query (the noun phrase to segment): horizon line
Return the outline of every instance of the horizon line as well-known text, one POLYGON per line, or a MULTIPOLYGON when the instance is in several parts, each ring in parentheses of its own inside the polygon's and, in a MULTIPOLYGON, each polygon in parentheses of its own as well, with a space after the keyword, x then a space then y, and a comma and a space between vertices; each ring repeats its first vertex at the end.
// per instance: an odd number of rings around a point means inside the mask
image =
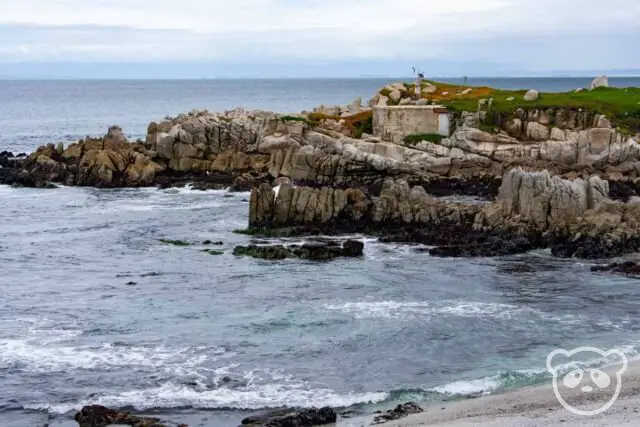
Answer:
MULTIPOLYGON (((308 77, 304 76, 233 76, 211 77, 109 77, 111 78, 99 77, 80 76, 74 77, 54 76, 32 77, 22 77, 10 75, 4 76, 0 75, 0 81, 55 81, 59 80, 92 81, 164 81, 168 80, 183 81, 214 80, 328 80, 353 80, 376 79, 392 79, 415 80, 416 76, 346 76, 342 77, 334 76, 312 76, 308 77)), ((561 79, 594 78, 600 76, 588 75, 566 75, 498 75, 476 76, 451 75, 426 77, 425 80, 449 79, 488 79, 561 79)), ((612 78, 640 78, 640 74, 622 74, 610 75, 605 73, 600 75, 612 78)))

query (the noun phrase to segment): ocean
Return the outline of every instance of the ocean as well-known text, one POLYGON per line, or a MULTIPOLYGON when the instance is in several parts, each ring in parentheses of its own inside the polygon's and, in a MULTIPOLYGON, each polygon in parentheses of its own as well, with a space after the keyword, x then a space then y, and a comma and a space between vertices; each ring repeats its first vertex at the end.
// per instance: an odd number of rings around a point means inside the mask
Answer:
MULTIPOLYGON (((549 381, 545 358, 554 349, 586 346, 623 349, 631 359, 640 351, 639 299, 636 279, 591 273, 589 261, 553 259, 548 251, 488 259, 435 259, 411 245, 384 244, 368 236, 353 236, 365 241, 365 257, 320 263, 292 260, 273 262, 233 257, 233 246, 250 242, 251 237, 232 233, 248 224, 248 193, 153 188, 108 190, 64 187, 52 190, 0 187, 0 266, 0 426, 74 426, 73 413, 87 403, 141 411, 192 425, 234 427, 246 415, 269 408, 288 406, 329 406, 357 410, 363 418, 339 421, 338 427, 359 425, 372 411, 412 400, 432 402, 473 397, 549 381), (224 255, 214 256, 202 252, 204 240, 221 241, 224 255), (185 247, 166 245, 160 239, 181 239, 195 244, 185 247)), ((359 96, 365 99, 390 80, 344 80, 52 81, 0 81, 0 150, 31 151, 41 144, 102 134, 110 124, 120 124, 131 138, 142 137, 149 121, 197 108, 228 109, 236 105, 286 112, 312 109, 317 104, 347 103, 359 96)), ((470 79, 470 84, 490 84, 501 87, 564 91, 588 84, 590 79, 470 79)), ((611 79, 616 86, 640 85, 640 79, 611 79)))

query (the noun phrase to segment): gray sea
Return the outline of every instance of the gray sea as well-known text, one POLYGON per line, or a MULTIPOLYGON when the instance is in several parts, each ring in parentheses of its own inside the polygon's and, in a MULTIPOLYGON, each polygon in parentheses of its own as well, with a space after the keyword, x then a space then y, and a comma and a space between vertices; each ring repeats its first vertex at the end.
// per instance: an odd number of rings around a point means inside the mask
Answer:
MULTIPOLYGON (((63 187, 55 190, 0 188, 0 426, 73 426, 72 413, 87 403, 139 410, 198 426, 236 427, 245 414, 285 406, 331 406, 358 410, 364 415, 406 400, 440 401, 473 397, 548 381, 545 359, 553 349, 586 346, 623 349, 631 359, 640 351, 640 281, 591 272, 589 262, 553 259, 547 251, 491 259, 436 259, 410 245, 383 244, 368 236, 354 236, 366 241, 364 258, 318 263, 290 260, 275 263, 232 256, 233 247, 252 239, 232 232, 247 225, 249 193, 203 192, 189 188, 105 190, 63 187), (204 240, 221 241, 224 255, 214 256, 202 252, 204 240), (182 239, 195 245, 183 247, 163 244, 160 239, 182 239)), ((131 138, 144 135, 148 121, 195 108, 224 109, 238 105, 286 112, 309 109, 318 104, 346 103, 358 96, 365 98, 390 80, 291 80, 233 81, 201 80, 187 81, 0 81, 0 150, 31 151, 39 144, 102 134, 110 124, 120 123, 131 138)), ((469 83, 513 87, 566 90, 588 84, 589 79, 472 79, 469 83)), ((615 85, 640 85, 640 79, 612 80, 615 85)))

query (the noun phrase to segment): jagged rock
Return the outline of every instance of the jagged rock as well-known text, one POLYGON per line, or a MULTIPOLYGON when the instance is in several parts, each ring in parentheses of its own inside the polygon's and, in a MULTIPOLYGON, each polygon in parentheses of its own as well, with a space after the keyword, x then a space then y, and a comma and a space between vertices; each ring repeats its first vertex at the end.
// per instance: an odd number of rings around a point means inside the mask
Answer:
POLYGON ((320 426, 335 423, 337 420, 337 414, 332 408, 326 407, 321 409, 288 409, 266 413, 261 415, 253 416, 243 419, 241 424, 244 426, 255 427, 309 427, 320 426))
POLYGON ((607 76, 601 76, 596 78, 591 82, 590 86, 590 90, 592 90, 599 87, 609 87, 609 81, 607 76))
POLYGON ((539 97, 539 92, 535 90, 529 90, 524 96, 524 100, 527 101, 534 101, 538 99, 539 97))
POLYGON ((134 427, 169 427, 158 419, 136 416, 126 412, 121 412, 97 405, 92 405, 83 407, 80 412, 76 413, 74 418, 80 427, 106 427, 110 425, 128 425, 134 427))
POLYGON ((566 225, 582 215, 588 210, 593 208, 608 197, 609 187, 607 182, 595 176, 588 179, 564 180, 557 176, 551 177, 548 171, 536 172, 527 172, 517 167, 505 174, 497 202, 486 207, 476 219, 476 227, 493 229, 498 228, 502 230, 515 229, 525 229, 542 233, 550 229, 559 230, 566 230, 566 225))
POLYGON ((410 415, 425 412, 420 406, 413 402, 409 402, 401 405, 399 405, 395 408, 375 417, 373 424, 382 424, 391 421, 396 420, 407 417, 410 415))

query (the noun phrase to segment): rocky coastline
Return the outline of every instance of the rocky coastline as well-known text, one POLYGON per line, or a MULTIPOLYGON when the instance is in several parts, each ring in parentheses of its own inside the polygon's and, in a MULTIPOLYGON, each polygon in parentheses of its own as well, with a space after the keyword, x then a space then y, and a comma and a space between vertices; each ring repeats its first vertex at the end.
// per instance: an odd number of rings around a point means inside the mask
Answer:
POLYGON ((334 234, 360 232, 380 236, 383 241, 417 243, 436 247, 428 251, 435 256, 495 256, 549 247, 559 257, 608 258, 640 249, 640 110, 620 111, 603 100, 613 97, 609 91, 624 98, 638 96, 623 89, 599 88, 565 96, 567 105, 557 105, 557 94, 515 93, 509 97, 491 88, 466 88, 426 81, 419 97, 413 85, 395 83, 381 89, 364 107, 360 99, 345 107, 317 107, 312 111, 289 116, 268 112, 237 109, 220 113, 197 111, 149 124, 145 140, 128 141, 120 127, 112 125, 103 138, 87 138, 65 147, 61 144, 42 146, 29 156, 0 153, 0 184, 46 188, 59 184, 107 188, 147 186, 170 187, 191 183, 197 189, 251 190, 248 233, 274 235, 334 234), (451 129, 448 137, 431 134, 411 134, 399 139, 404 126, 424 126, 413 111, 402 109, 424 107, 425 114, 445 114, 451 129), (454 200, 457 196, 476 196, 475 203, 454 200), (395 114, 402 119, 400 125, 389 118, 395 114))
MULTIPOLYGON (((70 145, 48 143, 29 155, 0 152, 0 184, 53 189, 58 185, 109 188, 156 186, 162 188, 190 184, 198 190, 229 188, 233 191, 250 191, 247 234, 262 237, 336 235, 360 233, 378 237, 383 242, 417 244, 415 250, 436 257, 483 257, 515 254, 548 248, 555 257, 605 259, 640 251, 640 97, 636 110, 617 111, 608 103, 599 104, 599 94, 623 89, 595 88, 563 104, 550 95, 528 92, 503 93, 485 88, 465 88, 428 82, 421 89, 397 82, 381 89, 364 107, 359 99, 347 106, 321 107, 294 115, 237 109, 220 113, 197 111, 149 124, 145 140, 129 141, 120 127, 112 126, 102 138, 86 138, 70 145), (450 127, 447 135, 413 132, 404 136, 386 132, 384 119, 395 106, 409 109, 397 110, 408 126, 413 125, 411 108, 430 107, 434 115, 445 115, 450 127)), ((262 243, 236 247, 233 255, 272 260, 295 258, 317 261, 363 256, 364 243, 352 240, 313 239, 300 245, 262 243)), ((323 425, 335 422, 337 415, 332 408, 314 409, 288 409, 245 419, 241 424, 253 426, 323 425)), ((154 418, 143 418, 97 406, 84 408, 75 418, 80 425, 130 424, 139 426, 166 425, 154 418)), ((597 268, 593 271, 640 276, 640 267, 631 261, 597 268)), ((377 418, 382 422, 423 411, 415 404, 405 404, 377 418)), ((222 252, 208 249, 212 256, 222 252)))

